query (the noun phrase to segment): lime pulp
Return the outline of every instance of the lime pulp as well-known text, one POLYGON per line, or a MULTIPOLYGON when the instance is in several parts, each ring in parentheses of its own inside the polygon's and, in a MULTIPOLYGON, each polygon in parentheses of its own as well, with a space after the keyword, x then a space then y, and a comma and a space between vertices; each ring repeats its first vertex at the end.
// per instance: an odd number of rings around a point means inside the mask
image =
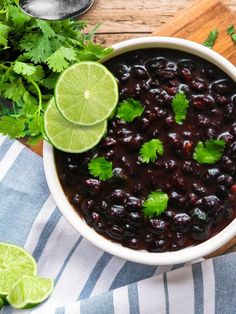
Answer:
POLYGON ((0 243, 0 296, 1 298, 9 294, 12 288, 22 275, 35 275, 37 272, 37 265, 33 257, 26 251, 20 247, 11 244, 5 243, 0 243))
POLYGON ((57 107, 60 112, 65 119, 72 123, 84 126, 94 125, 109 118, 109 117, 114 111, 119 99, 118 84, 116 79, 110 71, 103 65, 97 62, 85 61, 73 65, 63 72, 60 76, 56 85, 55 92, 55 99, 57 107))
POLYGON ((57 109, 55 102, 52 98, 46 110, 44 117, 44 121, 45 131, 48 138, 53 145, 55 147, 63 151, 73 153, 81 153, 90 149, 97 145, 100 141, 106 132, 107 128, 107 120, 93 126, 81 126, 71 123, 64 119, 57 109))
POLYGON ((49 297, 53 290, 54 284, 52 279, 41 278, 36 276, 30 276, 26 275, 21 278, 15 285, 10 293, 7 297, 7 300, 11 306, 17 309, 22 309, 31 308, 43 302, 49 297))

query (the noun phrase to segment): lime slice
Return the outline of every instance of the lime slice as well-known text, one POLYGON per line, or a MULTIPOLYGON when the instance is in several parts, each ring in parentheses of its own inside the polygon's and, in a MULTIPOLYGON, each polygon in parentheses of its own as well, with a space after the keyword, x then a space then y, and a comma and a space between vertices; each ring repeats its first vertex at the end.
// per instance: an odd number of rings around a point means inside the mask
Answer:
POLYGON ((90 149, 97 145, 100 141, 106 132, 107 128, 107 120, 93 126, 80 126, 69 122, 64 119, 57 109, 53 98, 49 103, 46 111, 44 117, 44 121, 45 131, 48 138, 53 145, 60 150, 67 152, 76 153, 81 153, 90 149))
POLYGON ((108 118, 113 111, 117 104, 119 97, 117 80, 107 68, 101 64, 96 62, 89 61, 87 62, 81 62, 73 65, 63 72, 58 79, 55 91, 55 98, 58 109, 67 121, 80 125, 94 125, 108 118))
POLYGON ((46 300, 49 297, 53 290, 54 284, 52 279, 41 278, 36 276, 27 276, 22 277, 15 285, 12 290, 7 297, 7 300, 11 306, 17 309, 32 308, 46 300))
POLYGON ((33 257, 26 251, 20 247, 10 244, 4 243, 0 243, 0 297, 2 298, 7 295, 18 280, 24 275, 35 275, 37 272, 37 265, 33 257))
POLYGON ((0 310, 4 305, 4 303, 2 299, 0 297, 0 310))

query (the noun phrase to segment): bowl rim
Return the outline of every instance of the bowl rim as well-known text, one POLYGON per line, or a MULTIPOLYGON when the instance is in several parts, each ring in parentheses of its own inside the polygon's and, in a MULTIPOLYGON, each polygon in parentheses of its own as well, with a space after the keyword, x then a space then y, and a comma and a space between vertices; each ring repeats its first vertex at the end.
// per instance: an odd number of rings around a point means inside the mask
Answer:
MULTIPOLYGON (((150 265, 171 265, 188 262, 208 255, 221 247, 236 235, 236 218, 220 232, 211 238, 197 245, 181 249, 177 251, 157 253, 130 249, 112 241, 107 239, 98 233, 92 228, 78 215, 73 207, 69 202, 61 186, 58 176, 54 159, 53 147, 44 140, 43 149, 43 160, 46 179, 51 193, 59 209, 63 215, 74 228, 84 237, 100 249, 118 257, 134 262, 150 265)), ((156 47, 163 48, 167 48, 185 51, 205 59, 221 68, 227 74, 236 81, 236 71, 235 66, 218 53, 197 43, 184 39, 159 36, 143 37, 123 41, 112 46, 114 50, 112 54, 101 61, 103 62, 125 52, 138 49, 156 47)))

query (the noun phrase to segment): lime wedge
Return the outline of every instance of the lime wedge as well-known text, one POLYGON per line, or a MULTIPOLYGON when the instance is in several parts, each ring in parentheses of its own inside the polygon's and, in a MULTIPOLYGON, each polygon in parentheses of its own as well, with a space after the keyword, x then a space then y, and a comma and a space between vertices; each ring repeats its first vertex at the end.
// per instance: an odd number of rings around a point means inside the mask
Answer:
POLYGON ((58 109, 67 121, 80 125, 94 125, 108 118, 112 113, 118 102, 119 97, 117 80, 107 68, 101 64, 96 62, 89 61, 87 62, 81 62, 73 65, 63 72, 58 79, 55 91, 55 98, 58 109))
POLYGON ((107 120, 93 126, 81 126, 71 123, 64 119, 57 109, 53 98, 49 103, 46 111, 44 117, 44 121, 45 131, 48 138, 53 145, 60 150, 67 152, 76 153, 80 153, 88 150, 92 148, 98 144, 106 132, 107 128, 107 120))
POLYGON ((22 277, 15 285, 12 290, 7 297, 7 300, 11 306, 17 309, 22 309, 35 307, 35 306, 44 301, 49 297, 53 290, 54 284, 52 279, 41 278, 36 276, 27 276, 22 277))
POLYGON ((4 303, 2 299, 0 297, 0 310, 4 305, 4 303))
POLYGON ((4 243, 0 243, 0 297, 2 298, 7 295, 18 280, 24 275, 35 275, 37 272, 37 265, 34 259, 28 252, 21 248, 17 246, 10 244, 4 243))

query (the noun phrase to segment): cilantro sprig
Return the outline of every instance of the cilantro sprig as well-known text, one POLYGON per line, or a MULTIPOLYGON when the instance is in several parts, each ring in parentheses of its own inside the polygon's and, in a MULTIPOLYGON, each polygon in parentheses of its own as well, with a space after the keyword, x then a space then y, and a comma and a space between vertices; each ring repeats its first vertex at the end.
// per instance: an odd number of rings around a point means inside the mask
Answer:
POLYGON ((234 25, 230 25, 227 29, 227 34, 230 35, 234 34, 235 32, 235 30, 234 25))
POLYGON ((141 103, 140 101, 134 100, 133 98, 129 98, 120 103, 119 104, 117 112, 117 117, 125 121, 126 122, 131 122, 136 118, 142 115, 144 108, 141 103))
POLYGON ((162 156, 164 153, 164 149, 162 141, 158 139, 153 139, 143 144, 140 150, 140 154, 141 160, 143 163, 149 163, 150 161, 153 162, 157 159, 158 155, 162 156))
POLYGON ((203 43, 203 45, 209 48, 212 48, 214 45, 218 36, 218 32, 219 33, 217 29, 213 29, 215 30, 212 30, 209 34, 207 38, 203 43))
POLYGON ((159 216, 163 213, 164 213, 167 208, 168 203, 168 199, 169 199, 167 194, 160 190, 152 192, 151 192, 143 204, 143 213, 146 218, 151 218, 155 216, 159 216))
POLYGON ((188 106, 189 108, 189 101, 186 97, 186 95, 182 92, 178 92, 172 100, 172 108, 175 114, 175 122, 178 124, 182 124, 186 117, 188 106))
POLYGON ((94 29, 90 34, 85 34, 86 23, 82 21, 68 20, 49 22, 32 18, 24 14, 17 5, 18 1, 12 0, 2 0, 0 14, 0 47, 1 51, 0 74, 0 133, 8 135, 12 138, 20 138, 26 136, 30 138, 31 143, 36 141, 44 136, 43 118, 45 109, 49 100, 53 96, 55 84, 60 73, 73 63, 84 60, 89 60, 96 61, 106 56, 112 51, 111 48, 104 48, 99 45, 93 43, 94 29), (5 99, 11 101, 6 103, 5 99))
POLYGON ((113 174, 112 171, 112 162, 108 162, 104 157, 97 157, 97 158, 90 160, 89 164, 88 162, 88 167, 90 174, 94 176, 94 177, 98 177, 100 180, 104 181, 111 178, 113 174))
POLYGON ((231 38, 235 43, 236 41, 236 36, 235 29, 234 25, 230 25, 227 30, 227 33, 231 38))
POLYGON ((198 142, 195 149, 193 157, 198 163, 203 164, 213 164, 217 162, 222 157, 225 147, 226 144, 224 140, 208 140, 204 142, 198 142))

